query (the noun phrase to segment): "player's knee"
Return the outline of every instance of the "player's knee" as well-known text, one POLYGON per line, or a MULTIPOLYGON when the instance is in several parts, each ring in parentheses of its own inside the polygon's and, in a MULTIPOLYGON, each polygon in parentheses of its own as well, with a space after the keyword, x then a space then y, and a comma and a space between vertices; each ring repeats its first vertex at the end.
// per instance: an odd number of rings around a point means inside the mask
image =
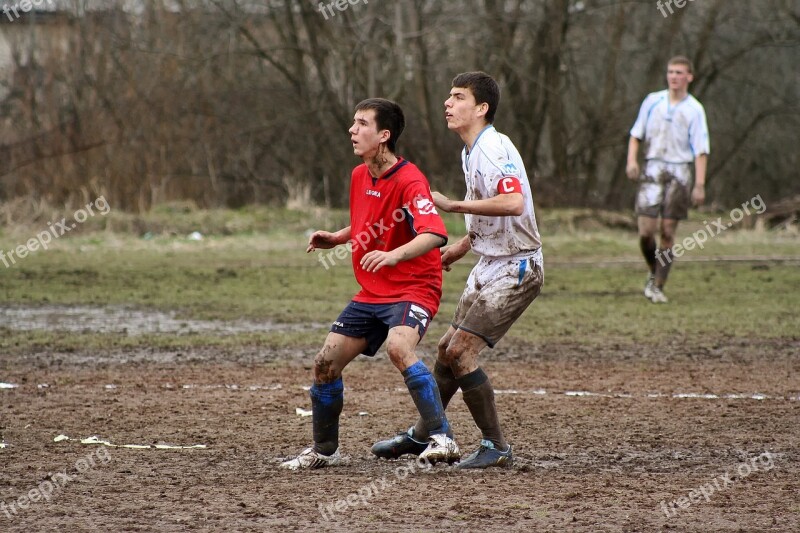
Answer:
POLYGON ((444 349, 444 358, 440 357, 440 361, 441 360, 448 365, 451 365, 461 359, 465 351, 464 347, 456 343, 451 343, 444 349))
POLYGON ((341 371, 335 363, 330 359, 326 358, 324 352, 319 352, 314 359, 313 374, 315 383, 328 383, 334 381, 340 377, 341 371))
POLYGON ((403 363, 413 351, 408 349, 404 344, 399 342, 389 341, 386 346, 388 356, 391 362, 396 366, 400 363, 403 363))
POLYGON ((444 336, 439 342, 437 346, 438 354, 438 359, 443 361, 446 357, 446 352, 449 345, 450 337, 444 336))

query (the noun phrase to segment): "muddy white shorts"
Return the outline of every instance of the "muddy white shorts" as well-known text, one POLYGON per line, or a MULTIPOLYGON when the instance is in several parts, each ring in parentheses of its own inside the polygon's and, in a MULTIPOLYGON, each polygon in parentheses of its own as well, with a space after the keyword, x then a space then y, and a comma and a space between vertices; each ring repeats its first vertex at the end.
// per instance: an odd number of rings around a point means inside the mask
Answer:
POLYGON ((654 218, 660 217, 669 219, 682 220, 687 218, 691 199, 690 195, 691 165, 684 163, 671 163, 655 160, 648 160, 644 170, 636 200, 635 213, 639 216, 644 216, 654 218))
POLYGON ((533 252, 529 252, 506 258, 494 258, 482 257, 470 273, 466 286, 456 309, 452 323, 453 327, 480 336, 491 348, 498 342, 540 293, 544 278, 543 256, 540 249, 533 252))

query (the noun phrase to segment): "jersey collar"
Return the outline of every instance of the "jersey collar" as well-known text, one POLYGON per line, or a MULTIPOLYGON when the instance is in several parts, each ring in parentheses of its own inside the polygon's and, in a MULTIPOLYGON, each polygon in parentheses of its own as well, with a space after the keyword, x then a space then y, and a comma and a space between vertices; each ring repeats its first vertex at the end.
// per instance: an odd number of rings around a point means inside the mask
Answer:
POLYGON ((376 181, 378 179, 388 179, 409 162, 402 157, 398 156, 398 161, 378 178, 373 177, 373 181, 376 181))
POLYGON ((466 154, 469 155, 476 145, 477 146, 478 142, 483 134, 488 130, 494 128, 493 124, 489 124, 486 126, 480 131, 473 144, 472 147, 466 146, 465 145, 466 154))

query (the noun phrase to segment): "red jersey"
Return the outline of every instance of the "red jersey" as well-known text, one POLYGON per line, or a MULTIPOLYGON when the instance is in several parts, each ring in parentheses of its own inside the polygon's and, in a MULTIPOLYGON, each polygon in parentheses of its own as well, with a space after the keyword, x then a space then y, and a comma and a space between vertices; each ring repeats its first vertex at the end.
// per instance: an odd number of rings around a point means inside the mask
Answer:
POLYGON ((350 194, 350 221, 353 271, 361 290, 352 300, 364 303, 392 303, 400 301, 410 301, 422 306, 430 312, 432 318, 438 310, 442 292, 442 277, 441 254, 438 248, 412 259, 401 262, 393 267, 383 267, 377 272, 367 272, 359 265, 363 256, 372 250, 391 251, 409 242, 419 233, 433 233, 447 239, 446 228, 433 203, 429 183, 417 166, 399 157, 398 162, 377 179, 372 177, 366 164, 359 165, 352 172, 350 194))

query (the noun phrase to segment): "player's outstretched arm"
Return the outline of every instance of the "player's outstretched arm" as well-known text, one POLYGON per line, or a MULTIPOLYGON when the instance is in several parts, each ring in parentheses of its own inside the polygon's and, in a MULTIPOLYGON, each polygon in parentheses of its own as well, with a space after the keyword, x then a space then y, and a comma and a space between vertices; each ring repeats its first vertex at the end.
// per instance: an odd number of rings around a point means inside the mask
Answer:
POLYGON ((442 248, 442 266, 445 271, 450 271, 453 263, 464 257, 471 248, 471 242, 468 236, 466 236, 447 247, 442 248))
POLYGON ((339 245, 347 243, 350 239, 351 233, 351 227, 348 226, 338 231, 333 233, 325 231, 316 231, 310 236, 306 252, 309 253, 317 249, 329 249, 339 245))
POLYGON ((360 262, 363 269, 368 272, 376 272, 386 266, 394 266, 401 262, 409 260, 422 255, 433 249, 444 245, 446 241, 445 237, 431 233, 420 233, 413 239, 407 243, 393 250, 387 251, 374 250, 364 255, 360 262))
POLYGON ((432 195, 436 207, 446 212, 454 212, 485 216, 520 216, 524 211, 524 198, 522 193, 499 194, 490 198, 479 200, 464 200, 462 201, 452 200, 438 192, 433 192, 432 195))

